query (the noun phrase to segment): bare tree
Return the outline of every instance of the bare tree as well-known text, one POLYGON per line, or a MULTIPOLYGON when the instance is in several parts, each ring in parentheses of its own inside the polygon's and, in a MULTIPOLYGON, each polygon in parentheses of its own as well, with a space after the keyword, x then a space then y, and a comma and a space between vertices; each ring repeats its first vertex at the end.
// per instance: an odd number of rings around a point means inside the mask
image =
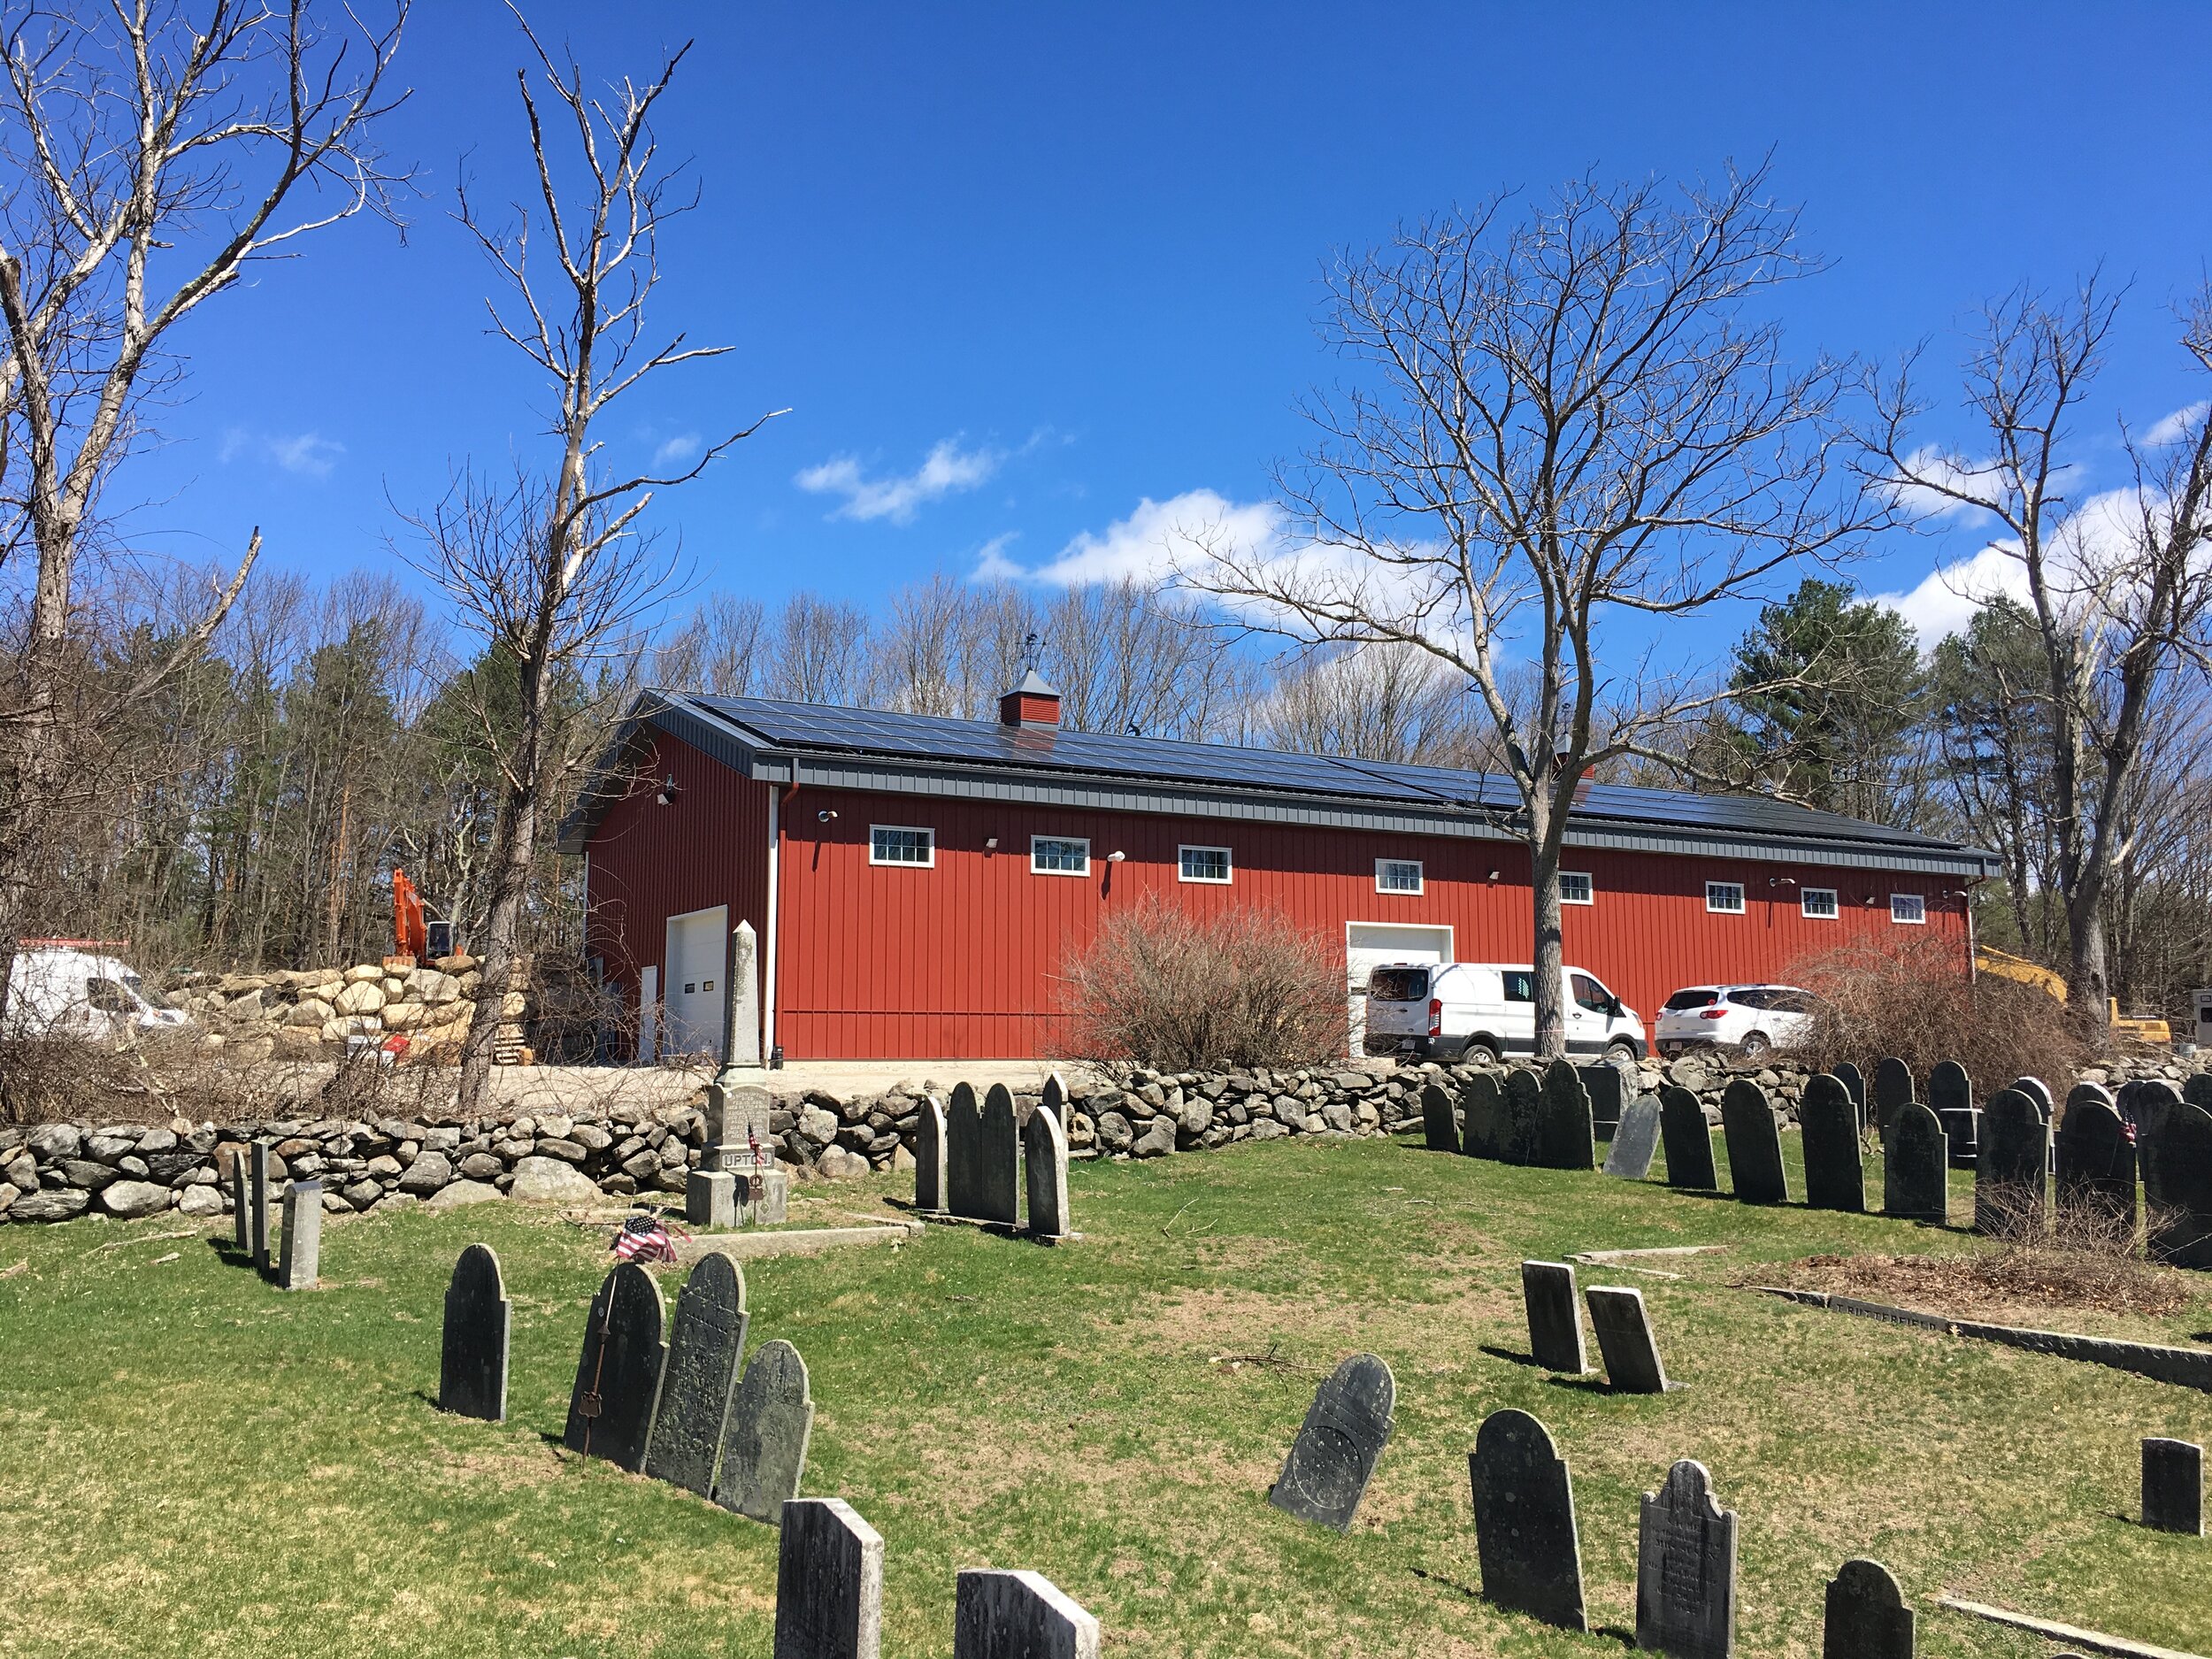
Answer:
POLYGON ((765 611, 759 601, 717 591, 656 646, 653 653, 651 680, 656 686, 730 696, 755 695, 766 670, 765 611))
POLYGON ((1552 1056, 1564 1048, 1558 867, 1575 791, 1594 767, 1636 750, 1641 734, 1726 693, 1689 689, 1640 663, 1609 676, 1604 656, 1629 649, 1617 631, 1680 617, 1750 589, 1785 564, 1846 551, 1864 525, 1861 497, 1832 459, 1842 373, 1825 358, 1791 369, 1776 325, 1750 314, 1750 302, 1818 266, 1798 245, 1794 215, 1770 202, 1763 169, 1670 196, 1655 181, 1605 189, 1578 181, 1512 224, 1498 203, 1403 229, 1386 249, 1335 262, 1324 334, 1365 375, 1309 407, 1320 442, 1281 485, 1305 549, 1242 549, 1201 532, 1183 576, 1262 626, 1310 642, 1413 645, 1467 679, 1496 732, 1520 808, 1506 819, 1532 857, 1538 1053, 1552 1056), (1517 652, 1535 664, 1533 695, 1517 707, 1506 675, 1517 652))
POLYGON ((524 472, 504 484, 467 474, 436 510, 415 521, 424 543, 417 561, 488 648, 482 735, 499 756, 502 793, 492 842, 482 945, 483 992, 464 1048, 459 1096, 465 1110, 479 1109, 486 1095, 504 1001, 514 988, 517 944, 548 812, 586 753, 561 705, 603 693, 607 663, 635 653, 639 623, 673 591, 675 565, 639 525, 655 489, 690 480, 769 418, 765 416, 710 443, 687 469, 665 475, 610 470, 601 455, 596 425, 616 402, 660 370, 720 355, 729 348, 689 346, 680 333, 657 344, 647 334, 646 307, 658 282, 658 239, 666 224, 695 204, 658 157, 651 118, 689 47, 676 50, 649 83, 626 80, 595 96, 572 57, 556 62, 524 22, 521 27, 572 158, 557 162, 528 67, 517 71, 551 273, 532 261, 532 210, 518 205, 511 228, 488 225, 465 188, 457 214, 503 279, 510 303, 488 301, 493 329, 544 373, 557 402, 550 429, 558 452, 548 479, 524 472))
POLYGON ((1464 680, 1426 649, 1402 645, 1370 645, 1350 648, 1294 664, 1271 687, 1256 717, 1269 746, 1297 752, 1337 755, 1388 762, 1423 762, 1444 765, 1456 764, 1464 756, 1463 729, 1468 710, 1464 680))
POLYGON ((13 524, 0 558, 33 558, 19 641, 0 719, 0 966, 12 955, 38 857, 39 820, 69 786, 75 741, 109 729, 201 651, 242 588, 260 548, 258 532, 165 650, 122 678, 86 674, 74 597, 102 489, 139 433, 143 397, 167 379, 162 347, 172 328, 263 260, 292 255, 310 234, 364 211, 389 213, 396 177, 371 145, 372 125, 398 100, 384 86, 406 14, 405 0, 378 29, 342 9, 326 27, 305 0, 271 4, 257 0, 117 0, 113 5, 58 10, 12 3, 4 12, 6 84, 0 91, 0 313, 7 344, 0 361, 0 447, 13 524))
POLYGON ((776 618, 768 638, 762 695, 803 702, 852 705, 862 699, 866 676, 868 638, 872 622, 864 610, 803 591, 790 596, 776 618))
MULTIPOLYGON (((2140 437, 2123 425, 2119 434, 2131 476, 2118 489, 2084 496, 2076 425, 2100 371, 2119 303, 2093 279, 2060 303, 2023 288, 1986 309, 1979 343, 1965 367, 1966 399, 1989 453, 1912 443, 1911 429, 1930 406, 1912 389, 1910 361, 1877 388, 1880 423, 1872 442, 1879 480, 1924 501, 1992 515, 2005 532, 1989 548, 2019 565, 2040 646, 2050 813, 2055 839, 2054 878, 2065 911, 2070 1007, 2086 1036, 2103 1039, 2114 983, 2108 958, 2107 888, 2130 852, 2125 807, 2161 690, 2178 672, 2204 673, 2212 656, 2212 563, 2203 557, 2212 529, 2212 404, 2193 403, 2140 437)), ((2181 314, 2181 343, 2196 370, 2212 372, 2212 289, 2205 290, 2181 314)))

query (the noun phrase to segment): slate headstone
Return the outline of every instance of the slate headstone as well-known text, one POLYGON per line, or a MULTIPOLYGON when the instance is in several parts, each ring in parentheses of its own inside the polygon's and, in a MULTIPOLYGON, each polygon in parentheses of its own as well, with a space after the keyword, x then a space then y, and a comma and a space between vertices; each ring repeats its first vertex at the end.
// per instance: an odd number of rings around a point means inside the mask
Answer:
POLYGON ((1972 1109, 1976 1104, 1970 1077, 1962 1065, 1955 1061, 1945 1060, 1937 1062, 1930 1072, 1927 1104, 1939 1114, 1947 1110, 1972 1109))
POLYGON ((1576 1521, 1569 1469, 1543 1425, 1526 1412, 1509 1409, 1492 1413, 1481 1425, 1469 1464, 1484 1597, 1498 1606, 1527 1614, 1552 1625, 1578 1632, 1587 1630, 1576 1521))
POLYGON ((1825 1592, 1823 1659, 1914 1659, 1916 1617, 1890 1571, 1881 1563, 1863 1557, 1845 1562, 1825 1592))
POLYGON ((963 1082, 954 1089, 948 1112, 948 1208, 955 1215, 1013 1226, 1018 1222, 1019 1152, 1012 1098, 1004 1085, 993 1085, 979 1105, 972 1087, 963 1082))
POLYGON ((1522 1165, 1540 1164, 1545 1104, 1542 1079, 1538 1072, 1527 1067, 1517 1067, 1506 1074, 1503 1089, 1509 1133, 1503 1161, 1522 1165))
POLYGON ((232 1143, 229 1149, 234 1156, 219 1161, 219 1169, 227 1169, 231 1193, 234 1233, 234 1248, 240 1253, 250 1256, 252 1249, 250 1195, 249 1154, 247 1148, 232 1143))
POLYGON ((2093 1102, 2109 1107, 2116 1106, 2115 1095, 2101 1085, 2090 1081, 2083 1081, 2075 1085, 2067 1094, 2066 1104, 2069 1110, 2085 1102, 2093 1102))
POLYGON ((2124 1226, 2130 1239, 2133 1238, 2137 1212, 2137 1148, 2116 1109, 2100 1100, 2070 1098, 2055 1136, 2056 1193, 2060 1211, 2076 1214, 2098 1213, 2124 1226))
POLYGON ((1981 1143, 1978 1150, 1975 1181, 1975 1227, 1978 1232, 1994 1234, 2039 1232, 2044 1223, 2046 1183, 2050 1155, 2050 1128, 2031 1097, 2008 1088, 1994 1095, 1981 1114, 1981 1143))
POLYGON ((1547 1168, 1588 1171, 1595 1168, 1594 1137, 1590 1099, 1577 1069, 1563 1058, 1552 1061, 1543 1074, 1540 1155, 1536 1162, 1547 1168))
POLYGON ((915 1147, 916 1209, 925 1213, 940 1214, 947 1211, 948 1129, 945 1110, 933 1097, 925 1097, 918 1107, 915 1147))
POLYGON ((1660 1492, 1642 1495, 1640 1525, 1636 1628, 1637 1646, 1684 1659, 1728 1659, 1733 1647, 1737 1588, 1737 1517, 1721 1509, 1714 1494, 1709 1475, 1701 1463, 1686 1459, 1674 1463, 1660 1492))
POLYGON ((956 1577, 954 1659, 1099 1659, 1101 1635, 1099 1621, 1048 1580, 1034 1571, 961 1569, 956 1577))
POLYGON ((480 1243, 466 1247, 457 1263, 445 1296, 438 1404, 442 1410, 496 1423, 505 1421, 511 1312, 496 1256, 488 1247, 480 1243))
POLYGON ((2212 1266, 2212 1115, 2201 1108, 2177 1101, 2167 1111, 2151 1142, 2150 1169, 2155 1173, 2155 1184, 2147 1178, 2145 1193, 2151 1204, 2148 1247, 2159 1259, 2178 1266, 2195 1268, 2212 1266))
POLYGON ((1807 1205, 1812 1209, 1858 1212, 1865 1210, 1863 1160, 1857 1110, 1843 1081, 1831 1074, 1818 1074, 1808 1080, 1799 1106, 1807 1205))
POLYGON ((1507 1159, 1512 1141, 1512 1125, 1498 1076, 1491 1071, 1478 1071, 1461 1087, 1462 1151, 1466 1155, 1495 1160, 1507 1159))
POLYGON ((1039 1110, 1050 1112, 1060 1123, 1064 1135, 1068 1124, 1070 1111, 1066 1085, 1056 1070, 1048 1073, 1041 1087, 1039 1110))
POLYGON ((602 1457, 635 1473, 641 1465, 666 1355, 664 1340, 664 1311, 660 1288, 651 1274, 635 1262, 624 1262, 607 1275, 592 1302, 564 1435, 564 1445, 572 1451, 602 1457))
POLYGON ((1590 1286, 1586 1294, 1610 1389, 1620 1394, 1665 1394, 1669 1386, 1640 1290, 1615 1286, 1590 1286))
POLYGON ((1628 1104, 1616 1127, 1603 1167, 1604 1172, 1621 1179, 1641 1180, 1647 1178, 1660 1139, 1662 1108, 1657 1095, 1643 1094, 1628 1104))
POLYGON ((1584 1064, 1577 1068, 1590 1102, 1594 1130, 1597 1139, 1608 1139, 1621 1120, 1627 1102, 1634 1093, 1631 1079, 1624 1074, 1624 1068, 1609 1061, 1584 1064))
POLYGON ((1317 1389, 1279 1479, 1268 1494, 1269 1503, 1298 1517, 1343 1532, 1348 1529, 1392 1430, 1395 1385, 1388 1364, 1372 1353, 1348 1357, 1317 1389))
POLYGON ((842 1499, 789 1499, 781 1510, 774 1640, 771 1659, 879 1659, 884 1539, 842 1499))
POLYGON ((280 1289, 289 1291, 315 1289, 319 1276, 323 1188, 319 1180, 294 1180, 288 1188, 283 1202, 283 1221, 278 1281, 280 1289))
POLYGON ((2031 1076, 2024 1076, 2016 1079, 2010 1087, 2034 1101, 2047 1120, 2054 1115, 2055 1101, 2049 1087, 2039 1079, 2031 1076))
POLYGON ((2195 1071, 2184 1079, 2181 1096, 2184 1102, 2212 1111, 2212 1073, 2195 1071))
POLYGON ((1540 1366, 1556 1372, 1579 1376, 1588 1370, 1578 1302, 1577 1299, 1574 1268, 1569 1263, 1530 1260, 1522 1262, 1525 1302, 1532 1357, 1540 1366))
POLYGON ((2141 1524, 2150 1530, 2202 1536, 2202 1448, 2197 1444, 2175 1439, 2145 1438, 2141 1443, 2141 1524))
POLYGON ((710 1494, 749 1324, 744 1280, 734 1262, 718 1251, 703 1254, 677 1297, 657 1409, 642 1466, 644 1473, 704 1496, 710 1494))
POLYGON ((748 1363, 732 1399, 711 1497, 719 1505, 764 1523, 780 1524, 784 1503, 799 1495, 814 1415, 807 1369, 796 1349, 780 1339, 762 1345, 748 1363))
POLYGON ((2134 1129, 2138 1153, 2138 1167, 2147 1204, 2162 1208, 2158 1165, 2160 1133, 2170 1112, 2182 1102, 2178 1094, 2162 1079, 2133 1079, 2120 1087, 2115 1106, 2122 1118, 2134 1129))
POLYGON ((1885 1141, 1884 1212, 1891 1217, 1943 1225, 1947 1222, 1948 1148, 1947 1137, 1934 1112, 1924 1105, 1909 1102, 1896 1110, 1885 1141))
POLYGON ((1837 1062, 1831 1072, 1843 1082, 1854 1102, 1860 1131, 1863 1135, 1869 1123, 1867 1085, 1863 1075, 1855 1064, 1847 1060, 1837 1062))
POLYGON ((1033 1237, 1058 1240, 1069 1234, 1068 1148, 1059 1115, 1039 1107, 1021 1131, 1027 1197, 1027 1230, 1033 1237))
POLYGON ((1461 1148, 1455 1102, 1446 1089, 1432 1081, 1420 1091, 1425 1148, 1430 1151, 1457 1153, 1461 1148))
POLYGON ((1722 1101, 1723 1128, 1730 1162, 1734 1195, 1742 1202, 1767 1204, 1786 1203, 1789 1196, 1777 1123, 1765 1091, 1748 1079, 1738 1078, 1728 1085, 1722 1101))
POLYGON ((248 1247, 256 1268, 265 1274, 271 1268, 270 1235, 270 1184, 269 1164, 272 1144, 265 1141, 255 1141, 249 1148, 249 1219, 248 1247))
POLYGON ((1667 1179, 1671 1186, 1694 1190, 1713 1191, 1717 1189, 1717 1172, 1712 1148, 1710 1128, 1697 1096, 1686 1088, 1669 1084, 1660 1091, 1662 1132, 1667 1164, 1667 1179))
POLYGON ((1873 1102, 1877 1126, 1886 1135, 1897 1109, 1915 1098, 1914 1081, 1910 1070, 1902 1059, 1888 1056, 1878 1061, 1872 1080, 1873 1102))

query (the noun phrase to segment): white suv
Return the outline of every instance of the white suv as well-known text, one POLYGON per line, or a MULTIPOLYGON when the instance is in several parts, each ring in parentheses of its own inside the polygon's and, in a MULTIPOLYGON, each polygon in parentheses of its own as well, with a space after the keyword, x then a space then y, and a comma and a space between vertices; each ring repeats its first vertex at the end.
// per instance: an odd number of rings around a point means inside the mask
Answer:
POLYGON ((1655 1040, 1660 1054, 1672 1056, 1695 1047, 1731 1046, 1747 1056, 1756 1056, 1771 1048, 1789 1046, 1802 1040, 1811 1030, 1812 994, 1793 986, 1760 985, 1691 987, 1678 990, 1667 1000, 1657 1015, 1655 1040))

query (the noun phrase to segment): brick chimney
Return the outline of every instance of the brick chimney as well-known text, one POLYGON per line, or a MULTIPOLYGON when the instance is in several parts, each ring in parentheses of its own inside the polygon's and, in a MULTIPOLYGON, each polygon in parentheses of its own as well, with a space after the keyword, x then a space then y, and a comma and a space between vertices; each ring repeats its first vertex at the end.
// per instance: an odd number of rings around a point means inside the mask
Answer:
POLYGON ((1029 670, 1019 685, 1002 695, 999 703, 999 719, 1001 726, 1011 728, 1056 728, 1059 723, 1060 695, 1033 669, 1029 670))

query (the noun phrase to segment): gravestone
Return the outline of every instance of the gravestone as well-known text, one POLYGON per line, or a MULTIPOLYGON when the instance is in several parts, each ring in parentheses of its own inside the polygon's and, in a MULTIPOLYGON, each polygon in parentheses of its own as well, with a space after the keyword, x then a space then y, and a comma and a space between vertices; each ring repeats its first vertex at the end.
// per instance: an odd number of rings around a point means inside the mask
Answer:
POLYGON ((1661 1130, 1661 1106, 1657 1095, 1643 1094, 1629 1103, 1616 1127, 1603 1169, 1605 1173, 1626 1180, 1646 1179, 1657 1147, 1661 1130))
POLYGON ((1298 1517, 1343 1532, 1348 1528, 1392 1431, 1395 1385, 1388 1365, 1377 1356, 1361 1353, 1345 1360, 1317 1391, 1279 1479, 1268 1494, 1269 1503, 1298 1517))
POLYGON ((1626 1103, 1632 1096, 1632 1080, 1620 1066, 1607 1061, 1582 1065, 1577 1068, 1590 1102, 1594 1131, 1598 1139, 1608 1139, 1622 1119, 1626 1103))
POLYGON ((1066 1086, 1058 1071, 1048 1073, 1041 1088, 1038 1109, 1051 1113, 1059 1122, 1064 1134, 1068 1125, 1070 1111, 1066 1086))
POLYGON ((625 1262, 607 1275, 592 1302, 564 1435, 564 1445, 572 1451, 602 1457, 635 1473, 641 1464, 667 1350, 663 1340, 664 1314, 661 1291, 650 1272, 634 1262, 625 1262))
POLYGON ((710 1493, 749 1323, 744 1281, 734 1262, 721 1253, 703 1254, 677 1298, 656 1412, 642 1465, 642 1472, 704 1496, 710 1493))
POLYGON ((2196 1071, 2184 1080, 2181 1094, 2183 1102, 2212 1111, 2212 1073, 2196 1071))
POLYGON ((2137 1211, 2137 1148, 2115 1108, 2096 1099, 2075 1100, 2070 1096, 2055 1139, 2056 1194, 2060 1211, 2078 1214, 2098 1213, 2124 1226, 2129 1237, 2133 1237, 2137 1211))
POLYGON ((1033 1237, 1056 1240, 1069 1235, 1068 1151, 1064 1131, 1058 1115, 1039 1107, 1021 1131, 1027 1197, 1027 1230, 1033 1237))
POLYGON ((779 1550, 775 1628, 772 1659, 879 1659, 884 1540, 846 1502, 837 1499, 792 1499, 783 1505, 779 1550))
POLYGON ((1916 1617, 1892 1574, 1884 1565, 1867 1558, 1847 1560, 1826 1586, 1822 1659, 1914 1659, 1916 1617))
POLYGON ((1786 1203, 1789 1196, 1776 1119, 1764 1091, 1748 1079, 1739 1078, 1728 1085, 1722 1101, 1723 1128, 1731 1165, 1734 1196, 1742 1202, 1768 1204, 1786 1203))
POLYGON ((1667 1179, 1670 1185, 1693 1190, 1717 1191, 1717 1177, 1709 1126, 1697 1096, 1685 1087, 1668 1084, 1660 1092, 1662 1133, 1667 1164, 1667 1179))
POLYGON ((250 1179, 248 1170, 248 1148, 232 1142, 227 1148, 234 1155, 227 1159, 219 1158, 219 1170, 227 1169, 234 1218, 234 1247, 239 1253, 250 1256, 252 1247, 250 1228, 250 1179))
POLYGON ((1982 1113, 1982 1140, 1978 1153, 1975 1180, 1975 1230, 1998 1235, 2019 1230, 2033 1234, 2042 1229, 2050 1148, 2050 1129, 2032 1100, 2016 1090, 2000 1090, 1982 1113))
POLYGON ((1540 1163, 1545 1105, 1541 1076, 1532 1069, 1522 1067, 1509 1071, 1502 1085, 1509 1131, 1502 1161, 1524 1165, 1540 1163))
POLYGON ((1469 1462, 1483 1595, 1497 1606, 1530 1615, 1551 1625, 1579 1632, 1587 1629, 1570 1471, 1543 1425, 1526 1412, 1509 1409, 1493 1413, 1483 1421, 1469 1462))
POLYGON ((1637 1646, 1686 1659, 1729 1659, 1734 1640, 1737 1568, 1737 1517, 1718 1506, 1707 1470, 1694 1460, 1681 1460, 1673 1465, 1660 1492, 1642 1495, 1640 1525, 1636 1628, 1637 1646))
POLYGON ((1431 1151, 1456 1153, 1461 1149, 1455 1103, 1448 1091, 1432 1081, 1420 1091, 1425 1148, 1431 1151))
POLYGON ((710 1498, 721 1506, 771 1525, 780 1524, 783 1504, 799 1494, 814 1415, 808 1371, 803 1358, 790 1343, 777 1339, 763 1345, 747 1363, 731 1402, 710 1498))
POLYGON ((1512 1138, 1511 1120, 1498 1076, 1485 1071, 1473 1075, 1462 1086, 1461 1101, 1462 1131, 1461 1149, 1465 1155, 1496 1160, 1507 1158, 1512 1138))
POLYGON ((1669 1386, 1640 1290, 1624 1287, 1591 1286, 1585 1293, 1610 1388, 1616 1393, 1664 1394, 1669 1386))
POLYGON ((1800 1106, 1806 1202, 1809 1208, 1854 1212, 1864 1211, 1864 1176, 1858 1112, 1843 1081, 1831 1074, 1818 1074, 1807 1081, 1800 1106))
POLYGON ((2069 1110, 2085 1102, 2093 1102, 2108 1107, 2116 1106, 2115 1095, 2101 1085, 2088 1080, 2075 1085, 2067 1095, 2066 1105, 2069 1110))
POLYGON ((1947 1137, 1933 1110, 1916 1102, 1908 1102, 1898 1110, 1886 1135, 1884 1184, 1884 1213, 1892 1217, 1942 1225, 1947 1222, 1947 1177, 1949 1166, 1947 1137))
POLYGON ((1576 1068, 1563 1058, 1552 1061, 1543 1074, 1539 1164, 1548 1168, 1587 1171, 1595 1168, 1594 1135, 1590 1099, 1576 1068))
POLYGON ((2181 1267, 2212 1267, 2212 1115, 2196 1106, 2177 1102, 2168 1110, 2152 1141, 2150 1168, 2156 1172, 2155 1188, 2147 1178, 2145 1193, 2152 1206, 2148 1245, 2157 1258, 2181 1267))
POLYGON ((265 1274, 271 1269, 270 1229, 269 1160, 272 1144, 265 1141, 255 1141, 249 1148, 249 1217, 248 1247, 256 1268, 265 1274))
POLYGON ((278 1280, 280 1288, 288 1291, 311 1290, 318 1286, 323 1191, 320 1180, 295 1180, 289 1185, 284 1196, 282 1212, 283 1220, 278 1280))
POLYGON ((1099 1659, 1101 1634, 1097 1620, 1039 1573, 961 1568, 956 1576, 954 1659, 1099 1659))
POLYGON ((1971 1081, 1964 1068, 1954 1061, 1939 1062, 1931 1071, 1928 1105, 1936 1111, 1948 1138, 1953 1167, 1976 1168, 1979 1158, 1983 1114, 1975 1106, 1971 1081))
POLYGON ((1914 1082, 1910 1070, 1900 1057, 1888 1056, 1878 1061, 1872 1081, 1875 1117, 1878 1128, 1886 1135, 1897 1109, 1915 1099, 1914 1082))
POLYGON ((2039 1079, 2030 1076, 2024 1076, 2016 1079, 2009 1087, 2024 1094, 2036 1102, 2046 1119, 2052 1118, 2055 1109, 2055 1101, 2050 1087, 2039 1079))
MULTIPOLYGON (((686 1217, 690 1225, 704 1229, 730 1229, 743 1225, 781 1223, 787 1217, 789 1172, 777 1168, 776 1141, 771 1125, 773 1100, 765 1088, 738 1082, 745 1068, 758 1064, 732 1058, 741 1048, 733 1034, 750 1029, 757 1048, 757 1011, 749 1015, 738 1007, 741 989, 754 983, 750 967, 740 967, 733 954, 729 970, 732 998, 725 1031, 723 1068, 708 1089, 704 1112, 706 1141, 699 1166, 686 1178, 686 1217)), ((749 943, 749 929, 741 924, 738 933, 749 943)))
POLYGON ((1579 1376, 1588 1370, 1572 1264, 1533 1260, 1522 1262, 1525 1302, 1532 1356, 1538 1364, 1554 1371, 1579 1376))
POLYGON ((763 1063, 757 965, 757 934, 749 921, 741 920, 733 930, 726 948, 725 987, 727 999, 722 1043, 720 1076, 732 1083, 734 1070, 758 1070, 763 1063))
POLYGON ((1863 1135, 1869 1123, 1867 1086, 1863 1075, 1854 1063, 1845 1060, 1837 1062, 1831 1072, 1843 1082, 1854 1103, 1860 1132, 1863 1135))
POLYGON ((2116 1094, 2116 1109, 2124 1120, 2134 1128, 2138 1155, 2138 1169, 2146 1204, 2154 1209, 2165 1208, 2159 1163, 2162 1133, 2170 1113, 2182 1102, 2179 1096, 2161 1079, 2141 1079, 2124 1084, 2116 1094))
POLYGON ((511 1312, 495 1254, 486 1245, 472 1244, 460 1255, 445 1295, 438 1404, 442 1410, 496 1423, 505 1421, 511 1312))
POLYGON ((1018 1221, 1019 1152, 1011 1094, 1003 1085, 992 1085, 980 1106, 972 1087, 964 1082, 955 1087, 948 1112, 947 1208, 955 1215, 1014 1226, 1018 1221))
POLYGON ((2172 1439, 2145 1438, 2141 1443, 2141 1524, 2150 1530, 2202 1536, 2202 1448, 2195 1443, 2172 1439))
POLYGON ((943 1107, 933 1097, 924 1097, 919 1105, 914 1152, 916 1167, 916 1210, 926 1213, 941 1214, 947 1210, 947 1119, 943 1107))

